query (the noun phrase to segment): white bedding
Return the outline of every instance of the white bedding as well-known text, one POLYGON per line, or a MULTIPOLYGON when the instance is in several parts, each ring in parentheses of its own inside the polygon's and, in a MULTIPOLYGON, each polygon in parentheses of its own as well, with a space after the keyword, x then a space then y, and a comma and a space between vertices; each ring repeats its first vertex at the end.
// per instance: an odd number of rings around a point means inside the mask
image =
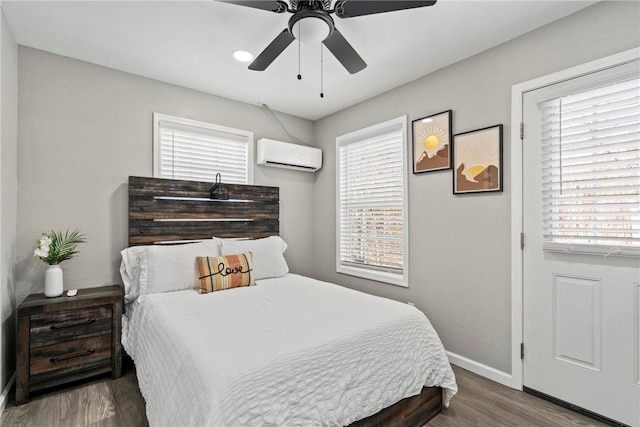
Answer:
POLYGON ((201 295, 192 290, 143 295, 128 305, 123 324, 123 346, 135 362, 140 389, 146 401, 148 419, 151 426, 345 425, 373 414, 403 398, 418 394, 423 386, 439 386, 444 388, 445 405, 457 390, 454 376, 439 338, 425 315, 414 307, 290 273, 285 277, 258 281, 257 286, 238 288, 201 295))

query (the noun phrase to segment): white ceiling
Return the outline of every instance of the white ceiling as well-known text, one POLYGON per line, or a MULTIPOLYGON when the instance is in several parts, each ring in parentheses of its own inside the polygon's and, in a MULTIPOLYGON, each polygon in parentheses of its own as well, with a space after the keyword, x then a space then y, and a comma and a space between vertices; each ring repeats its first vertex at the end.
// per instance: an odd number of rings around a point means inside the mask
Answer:
POLYGON ((298 46, 295 41, 263 72, 252 71, 231 57, 235 49, 245 49, 256 55, 287 25, 290 14, 281 14, 213 1, 2 1, 1 6, 17 43, 116 69, 252 104, 265 103, 275 110, 314 120, 318 119, 497 45, 597 2, 595 1, 528 1, 440 0, 432 7, 345 19, 335 18, 336 26, 368 64, 367 68, 354 75, 349 74, 331 54, 325 50, 324 63, 324 98, 320 98, 320 46, 301 45, 302 80, 298 82, 298 46))

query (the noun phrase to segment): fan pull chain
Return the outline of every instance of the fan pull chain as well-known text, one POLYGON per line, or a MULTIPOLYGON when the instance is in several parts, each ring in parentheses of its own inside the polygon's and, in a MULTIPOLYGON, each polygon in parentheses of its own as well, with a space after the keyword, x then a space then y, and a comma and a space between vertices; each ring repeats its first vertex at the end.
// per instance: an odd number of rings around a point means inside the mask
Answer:
POLYGON ((297 79, 300 80, 302 79, 301 72, 301 29, 302 21, 298 22, 298 38, 297 36, 298 42, 298 72, 297 79))
POLYGON ((320 47, 321 47, 320 64, 320 89, 321 89, 320 93, 320 97, 323 98, 324 98, 323 86, 323 45, 321 42, 320 47))

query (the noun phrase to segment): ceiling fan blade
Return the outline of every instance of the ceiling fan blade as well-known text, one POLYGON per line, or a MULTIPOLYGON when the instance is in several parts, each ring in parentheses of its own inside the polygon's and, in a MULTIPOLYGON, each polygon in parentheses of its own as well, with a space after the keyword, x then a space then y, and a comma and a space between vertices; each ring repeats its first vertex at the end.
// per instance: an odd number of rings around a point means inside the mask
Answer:
POLYGON ((288 29, 285 29, 267 46, 249 66, 249 69, 257 71, 264 71, 295 39, 288 29))
POLYGON ((361 0, 338 0, 334 6, 336 16, 343 18, 348 18, 394 11, 430 6, 436 3, 436 0, 415 1, 398 1, 392 0, 388 1, 378 0, 371 1, 361 0))
POLYGON ((346 69, 352 74, 355 74, 368 66, 355 50, 338 30, 336 27, 333 32, 328 38, 323 41, 324 44, 346 69))
POLYGON ((246 1, 224 0, 217 0, 223 2, 238 5, 254 8, 278 13, 282 13, 287 11, 287 3, 281 0, 266 0, 262 1, 258 0, 254 1, 246 1))

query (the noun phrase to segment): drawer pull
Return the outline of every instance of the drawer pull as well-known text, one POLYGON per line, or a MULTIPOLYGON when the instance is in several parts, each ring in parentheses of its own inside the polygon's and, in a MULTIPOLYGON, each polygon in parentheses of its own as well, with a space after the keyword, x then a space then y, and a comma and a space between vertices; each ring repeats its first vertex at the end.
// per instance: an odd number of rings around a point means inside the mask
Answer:
POLYGON ((72 321, 62 322, 55 324, 51 325, 50 328, 52 330, 60 329, 88 324, 95 322, 95 318, 88 318, 78 321, 72 321))
POLYGON ((66 355, 60 356, 51 357, 49 360, 52 364, 53 363, 78 357, 86 356, 95 353, 96 349, 88 349, 88 350, 80 352, 72 353, 66 355))

